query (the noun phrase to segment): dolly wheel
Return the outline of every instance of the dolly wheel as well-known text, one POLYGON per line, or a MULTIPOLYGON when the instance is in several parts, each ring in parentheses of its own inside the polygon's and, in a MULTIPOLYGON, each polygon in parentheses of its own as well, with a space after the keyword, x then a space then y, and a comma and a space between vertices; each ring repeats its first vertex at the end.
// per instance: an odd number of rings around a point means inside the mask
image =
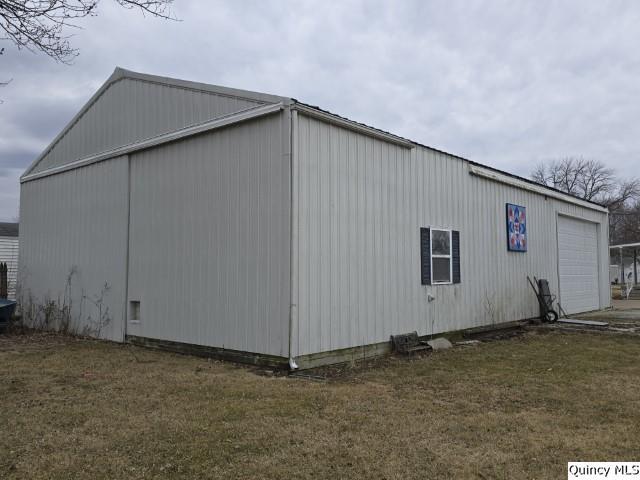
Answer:
POLYGON ((558 319, 558 313, 553 310, 550 310, 546 313, 545 318, 546 316, 546 321, 550 323, 556 322, 558 319))

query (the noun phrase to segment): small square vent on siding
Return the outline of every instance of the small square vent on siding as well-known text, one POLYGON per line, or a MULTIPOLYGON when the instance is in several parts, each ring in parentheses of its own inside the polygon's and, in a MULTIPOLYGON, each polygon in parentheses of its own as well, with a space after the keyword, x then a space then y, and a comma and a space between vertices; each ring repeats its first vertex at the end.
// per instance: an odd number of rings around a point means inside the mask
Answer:
POLYGON ((130 301, 130 305, 129 318, 130 321, 139 322, 141 318, 140 317, 140 301, 130 301))

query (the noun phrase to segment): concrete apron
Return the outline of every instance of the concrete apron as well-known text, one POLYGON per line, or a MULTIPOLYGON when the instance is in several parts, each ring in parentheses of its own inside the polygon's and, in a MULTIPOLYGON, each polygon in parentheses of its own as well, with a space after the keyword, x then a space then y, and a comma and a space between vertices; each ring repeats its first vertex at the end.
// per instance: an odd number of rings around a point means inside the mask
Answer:
POLYGON ((623 310, 618 309, 603 311, 593 312, 586 314, 570 315, 570 319, 603 322, 607 322, 607 326, 596 326, 558 323, 544 324, 537 326, 532 326, 528 328, 539 328, 559 330, 575 331, 594 332, 612 334, 627 334, 640 336, 640 308, 632 308, 623 310))

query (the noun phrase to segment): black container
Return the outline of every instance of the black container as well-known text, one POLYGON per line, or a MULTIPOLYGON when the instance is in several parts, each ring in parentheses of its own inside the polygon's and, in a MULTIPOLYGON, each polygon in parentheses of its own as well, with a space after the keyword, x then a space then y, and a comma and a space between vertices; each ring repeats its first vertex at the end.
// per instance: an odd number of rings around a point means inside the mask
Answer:
POLYGON ((14 313, 16 306, 17 302, 13 300, 0 299, 0 332, 4 332, 7 328, 14 313))

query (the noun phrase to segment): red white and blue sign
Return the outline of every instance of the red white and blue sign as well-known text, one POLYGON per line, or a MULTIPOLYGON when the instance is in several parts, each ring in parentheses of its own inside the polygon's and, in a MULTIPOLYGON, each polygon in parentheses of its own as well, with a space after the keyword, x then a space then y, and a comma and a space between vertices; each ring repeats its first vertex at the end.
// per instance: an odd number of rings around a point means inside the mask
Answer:
POLYGON ((508 251, 527 252, 527 237, 526 214, 526 208, 518 205, 507 203, 506 205, 507 221, 507 229, 508 251))

